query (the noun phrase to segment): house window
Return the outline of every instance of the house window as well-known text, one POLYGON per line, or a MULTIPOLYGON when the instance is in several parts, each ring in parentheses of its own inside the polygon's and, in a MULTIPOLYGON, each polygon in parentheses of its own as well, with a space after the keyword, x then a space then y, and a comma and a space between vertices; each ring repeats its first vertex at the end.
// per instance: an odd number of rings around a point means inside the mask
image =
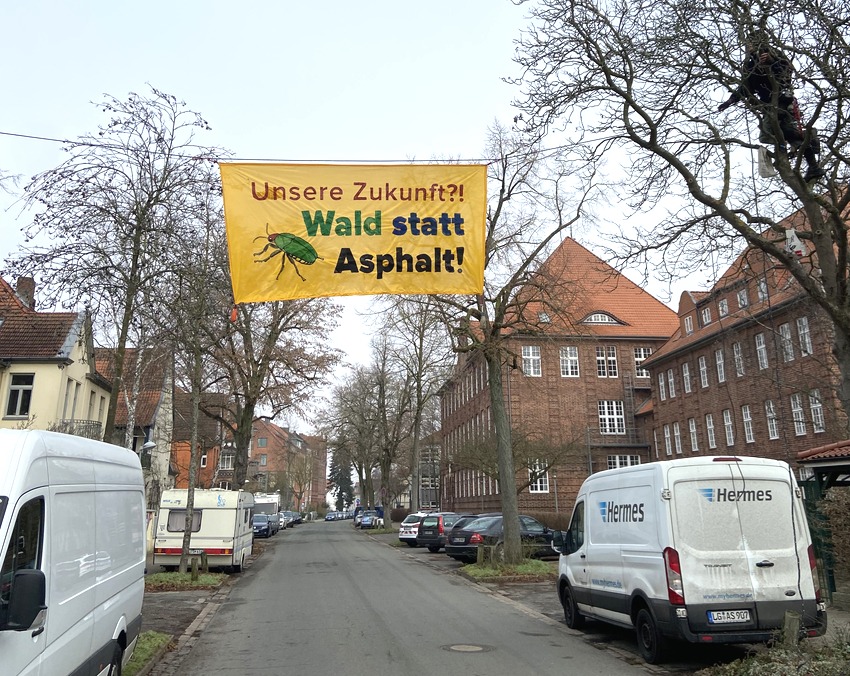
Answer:
POLYGON ((604 435, 625 434, 625 422, 623 402, 620 400, 598 400, 599 425, 600 433, 604 435))
POLYGON ((699 450, 698 441, 698 433, 697 426, 695 418, 690 418, 688 422, 689 426, 689 431, 691 448, 692 452, 696 452, 699 450))
POLYGON ((748 307, 749 303, 747 291, 747 287, 738 290, 737 295, 738 306, 742 309, 748 307))
POLYGON ((671 437, 670 425, 664 425, 663 430, 664 430, 665 444, 665 449, 667 457, 672 455, 671 437))
POLYGON ((566 346, 560 348, 560 369, 562 377, 579 377, 579 365, 578 348, 575 346, 566 346))
POLYGON ((665 376, 663 372, 658 374, 658 378, 659 396, 660 400, 662 401, 666 400, 666 385, 665 376))
POLYGON ((548 313, 544 311, 542 311, 538 313, 538 321, 541 323, 550 323, 551 319, 548 313))
POLYGON ((707 366, 707 361, 705 356, 701 356, 698 358, 698 362, 700 377, 701 387, 706 389, 709 385, 707 366))
POLYGON ((34 374, 12 374, 9 396, 6 411, 6 416, 11 417, 28 417, 30 408, 34 379, 34 374))
POLYGON ((673 433, 674 443, 676 454, 681 455, 682 453, 682 446, 680 429, 680 425, 678 421, 673 423, 673 433))
POLYGON ((718 382, 719 383, 725 382, 725 367, 723 350, 722 348, 715 351, 715 355, 716 367, 718 382))
POLYGON ((744 362, 741 344, 738 341, 733 344, 733 355, 736 374, 739 378, 745 375, 745 371, 744 362))
POLYGON ((728 315, 728 303, 726 299, 722 299, 718 301, 718 314, 720 317, 724 317, 728 315))
POLYGON ((692 316, 684 316, 684 321, 685 332, 688 336, 693 333, 693 321, 692 316))
POLYGON ((267 454, 260 454, 259 459, 259 465, 263 467, 267 466, 268 457, 267 454))
POLYGON ((765 400, 765 410, 768 432, 769 439, 778 439, 779 437, 777 416, 775 406, 773 400, 765 400))
POLYGON ((658 441, 657 428, 653 428, 653 443, 655 451, 655 457, 658 458, 659 456, 659 448, 658 441))
POLYGON ((205 452, 201 454, 200 461, 200 466, 201 468, 205 468, 207 467, 208 459, 208 454, 205 452))
POLYGON ((267 447, 267 445, 268 439, 264 437, 259 437, 257 440, 257 447, 259 448, 263 448, 267 447))
POLYGON ((674 373, 673 369, 669 369, 667 373, 668 381, 668 388, 670 399, 675 398, 676 394, 675 387, 674 373))
POLYGON ((710 307, 704 307, 701 312, 702 324, 703 326, 707 325, 711 323, 711 311, 710 307))
POLYGON ((604 313, 593 313, 584 320, 584 323, 611 324, 617 324, 618 322, 612 317, 604 313))
POLYGON ((734 427, 731 410, 726 408, 723 412, 724 427, 727 446, 734 446, 734 427))
POLYGON ((806 425, 802 402, 802 395, 798 394, 795 394, 790 397, 791 403, 792 415, 794 422, 796 436, 802 436, 806 434, 806 425))
POLYGON ((532 377, 538 377, 542 376, 541 363, 540 346, 522 346, 522 367, 524 375, 532 377))
POLYGON ((744 405, 741 407, 745 441, 748 443, 754 443, 754 436, 751 413, 749 405, 744 405))
POLYGON ((763 276, 758 279, 757 285, 757 289, 758 299, 761 302, 767 300, 768 296, 768 286, 766 278, 763 276))
POLYGON ((709 449, 716 449, 716 442, 714 426, 713 419, 713 415, 709 413, 705 417, 706 425, 706 429, 708 444, 709 449))
POLYGON ((813 389, 809 395, 810 409, 813 427, 813 432, 820 433, 825 431, 825 424, 822 403, 818 389, 813 389))
POLYGON ((650 377, 649 371, 643 368, 642 364, 652 353, 652 348, 646 347, 636 347, 634 351, 635 377, 639 377, 646 378, 650 377))
POLYGON ((813 353, 809 326, 807 317, 799 317, 796 321, 798 335, 801 354, 803 357, 811 355, 813 353))
POLYGON ((640 456, 636 455, 609 455, 607 458, 607 469, 616 469, 624 467, 635 466, 640 464, 640 456))
POLYGON ((692 390, 692 385, 689 370, 689 363, 683 363, 681 369, 682 367, 682 375, 684 392, 689 394, 692 390))
POLYGON ((768 369, 768 361, 766 345, 763 332, 755 335, 755 342, 758 365, 760 370, 768 369))
POLYGON ((532 493, 549 493, 548 473, 546 467, 546 463, 539 460, 531 462, 529 466, 529 480, 530 478, 529 491, 532 493))
POLYGON ((784 363, 785 362, 793 361, 795 357, 794 354, 794 349, 791 334, 791 328, 789 323, 784 323, 779 326, 779 330, 780 340, 784 363))
POLYGON ((616 346, 610 346, 606 347, 596 347, 597 369, 597 373, 598 377, 609 377, 614 378, 618 377, 616 346))
POLYGON ((234 470, 234 464, 235 454, 231 453, 222 453, 220 459, 219 468, 222 470, 234 470))

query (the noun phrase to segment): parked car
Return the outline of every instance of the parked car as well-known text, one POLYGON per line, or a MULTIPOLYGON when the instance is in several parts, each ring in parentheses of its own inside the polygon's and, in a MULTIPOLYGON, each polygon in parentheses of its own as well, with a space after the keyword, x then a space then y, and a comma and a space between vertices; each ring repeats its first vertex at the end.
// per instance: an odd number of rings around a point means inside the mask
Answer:
POLYGON ((360 529, 369 529, 383 527, 383 519, 379 516, 377 511, 373 510, 367 510, 362 513, 360 525, 360 529))
POLYGON ((282 529, 279 513, 272 514, 267 514, 271 530, 271 534, 274 535, 282 529))
MULTIPOLYGON (((470 522, 460 529, 453 530, 447 539, 445 547, 447 555, 464 562, 473 563, 477 560, 478 545, 495 546, 494 558, 499 559, 503 550, 503 516, 484 516, 470 522)), ((520 515, 520 533, 523 544, 539 543, 540 547, 531 551, 531 558, 551 557, 553 552, 551 548, 552 532, 540 522, 528 515, 520 515)))
POLYGON ((255 537, 262 537, 269 538, 272 534, 272 528, 268 514, 254 514, 252 521, 253 532, 255 537))
POLYGON ((280 524, 280 529, 283 530, 287 529, 289 525, 286 514, 283 510, 278 513, 280 524))
POLYGON ((462 515, 452 512, 434 512, 421 517, 415 541, 418 546, 427 547, 430 552, 437 552, 445 546, 446 541, 445 534, 451 527, 462 515))
POLYGON ((422 517, 427 515, 430 512, 419 511, 406 516, 400 525, 399 530, 399 540, 406 543, 411 547, 417 547, 416 537, 418 533, 419 523, 422 517))
POLYGON ((338 519, 337 513, 335 512, 328 512, 323 520, 328 521, 333 521, 338 519))

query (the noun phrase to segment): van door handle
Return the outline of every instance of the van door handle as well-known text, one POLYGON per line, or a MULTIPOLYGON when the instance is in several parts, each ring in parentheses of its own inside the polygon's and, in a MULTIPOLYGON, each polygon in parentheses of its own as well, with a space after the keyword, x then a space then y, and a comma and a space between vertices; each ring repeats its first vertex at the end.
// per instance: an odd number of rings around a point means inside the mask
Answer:
POLYGON ((757 563, 756 564, 757 567, 772 567, 776 564, 773 562, 765 560, 757 563))
POLYGON ((586 556, 583 552, 581 555, 580 553, 580 558, 583 559, 587 558, 586 557, 586 556))

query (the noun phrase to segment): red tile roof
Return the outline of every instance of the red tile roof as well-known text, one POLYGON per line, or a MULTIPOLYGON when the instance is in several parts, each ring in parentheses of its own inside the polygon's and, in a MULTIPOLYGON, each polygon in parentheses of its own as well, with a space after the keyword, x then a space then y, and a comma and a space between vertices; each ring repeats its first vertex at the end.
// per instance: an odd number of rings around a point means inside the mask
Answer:
MULTIPOLYGON (((145 357, 135 409, 135 424, 142 427, 153 425, 166 385, 167 362, 163 361, 169 358, 169 353, 165 351, 161 353, 154 353, 153 358, 145 357)), ((112 382, 114 375, 114 350, 106 348, 97 348, 95 352, 97 370, 112 382)), ((140 351, 135 348, 127 348, 125 355, 125 366, 124 373, 125 385, 134 378, 140 351)), ((128 424, 128 412, 124 388, 119 393, 115 424, 120 427, 128 424)))
POLYGON ((802 451, 797 454, 798 461, 802 464, 828 460, 846 460, 850 461, 850 440, 844 440, 838 442, 802 451))

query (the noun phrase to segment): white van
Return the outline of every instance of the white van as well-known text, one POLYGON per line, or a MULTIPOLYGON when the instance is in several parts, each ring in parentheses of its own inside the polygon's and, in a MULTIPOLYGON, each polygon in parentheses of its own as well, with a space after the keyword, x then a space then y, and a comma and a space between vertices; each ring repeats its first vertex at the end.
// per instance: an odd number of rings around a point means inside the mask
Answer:
POLYGON ((138 455, 127 449, 70 435, 49 432, 0 429, 0 657, 3 675, 50 676, 73 673, 106 675, 117 673, 131 656, 140 632, 144 585, 145 553, 145 502, 143 476, 138 455))
POLYGON ((579 629, 586 617, 636 629, 639 650, 647 662, 661 662, 668 637, 695 643, 747 643, 771 640, 781 628, 786 610, 800 614, 805 636, 823 635, 827 621, 817 584, 816 563, 800 491, 787 462, 749 457, 699 457, 651 463, 596 473, 586 479, 579 490, 568 531, 556 533, 552 545, 560 553, 558 591, 568 627, 579 629))
MULTIPOLYGON (((252 552, 253 535, 252 516, 254 505, 253 495, 249 492, 214 489, 194 489, 192 530, 189 554, 206 553, 209 567, 227 567, 239 573, 252 552)), ((182 552, 188 489, 170 489, 163 491, 155 529, 153 563, 172 570, 179 565, 182 552)))

